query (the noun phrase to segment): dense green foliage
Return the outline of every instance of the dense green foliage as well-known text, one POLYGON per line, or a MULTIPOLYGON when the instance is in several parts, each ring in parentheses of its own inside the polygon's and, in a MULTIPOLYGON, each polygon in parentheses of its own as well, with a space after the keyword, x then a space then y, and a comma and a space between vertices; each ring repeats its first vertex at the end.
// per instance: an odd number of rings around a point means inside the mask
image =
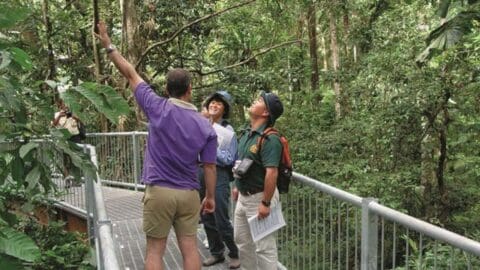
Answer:
MULTIPOLYGON (((51 181, 52 171, 56 168, 61 171, 62 161, 57 157, 62 153, 70 157, 74 166, 83 170, 81 174, 92 178, 95 174, 95 169, 88 156, 82 153, 82 149, 67 140, 70 135, 67 130, 48 130, 50 119, 54 109, 48 99, 49 95, 41 86, 45 83, 34 79, 34 72, 36 65, 20 42, 21 29, 24 25, 20 23, 30 16, 32 11, 27 6, 23 7, 18 5, 2 3, 0 9, 0 117, 0 184, 0 269, 21 269, 25 266, 39 265, 37 269, 47 269, 49 256, 58 256, 54 247, 44 246, 34 240, 19 227, 22 216, 30 216, 34 208, 39 205, 51 204, 46 195, 56 193, 56 185, 51 181), (50 132, 48 139, 39 137, 50 132)), ((70 246, 68 242, 65 246, 61 246, 63 253, 75 252, 78 246, 70 246)), ((71 268, 77 268, 81 260, 73 260, 62 264, 71 268)), ((52 269, 66 268, 59 264, 52 264, 52 269)), ((80 170, 75 170, 71 173, 77 172, 77 178, 80 170)), ((70 243, 72 239, 63 239, 70 243)), ((85 254, 79 253, 82 259, 85 254)), ((88 247, 82 243, 83 249, 88 247)), ((59 241, 59 245, 65 244, 59 241)))
POLYGON ((40 249, 41 255, 33 264, 33 269, 50 269, 54 270, 59 269, 94 269, 89 260, 90 252, 93 252, 86 242, 86 236, 79 233, 67 232, 64 229, 64 223, 50 222, 47 226, 39 225, 36 221, 28 220, 25 224, 21 224, 21 228, 27 235, 33 239, 40 249))

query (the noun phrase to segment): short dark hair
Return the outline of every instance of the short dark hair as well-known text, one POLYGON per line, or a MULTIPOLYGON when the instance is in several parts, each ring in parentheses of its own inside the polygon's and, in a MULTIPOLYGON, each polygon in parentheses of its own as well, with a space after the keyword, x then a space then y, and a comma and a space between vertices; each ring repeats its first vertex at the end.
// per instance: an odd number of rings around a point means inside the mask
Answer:
POLYGON ((166 86, 167 92, 170 96, 174 98, 178 98, 182 96, 186 93, 191 82, 191 77, 190 73, 186 70, 180 68, 176 68, 171 70, 167 73, 167 84, 166 86))

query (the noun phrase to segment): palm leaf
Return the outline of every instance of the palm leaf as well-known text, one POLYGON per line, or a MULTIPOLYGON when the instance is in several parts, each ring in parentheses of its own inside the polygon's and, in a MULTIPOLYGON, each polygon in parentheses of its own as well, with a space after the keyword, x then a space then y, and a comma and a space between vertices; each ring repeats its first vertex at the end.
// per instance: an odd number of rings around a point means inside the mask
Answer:
MULTIPOLYGON (((91 102, 96 108, 99 112, 103 114, 112 122, 118 125, 119 117, 126 116, 130 111, 127 101, 121 96, 111 87, 106 85, 102 85, 95 83, 89 82, 85 82, 76 87, 73 88, 76 92, 80 94, 91 102)), ((62 98, 66 95, 68 96, 64 97, 68 100, 69 91, 63 93, 62 98)), ((72 104, 66 103, 72 108, 73 102, 70 103, 72 104)))
POLYGON ((427 47, 422 53, 417 56, 416 61, 417 65, 422 65, 435 55, 443 51, 456 45, 461 40, 463 36, 471 32, 474 21, 480 21, 480 11, 476 10, 467 11, 461 12, 457 15, 431 32, 426 39, 427 47))

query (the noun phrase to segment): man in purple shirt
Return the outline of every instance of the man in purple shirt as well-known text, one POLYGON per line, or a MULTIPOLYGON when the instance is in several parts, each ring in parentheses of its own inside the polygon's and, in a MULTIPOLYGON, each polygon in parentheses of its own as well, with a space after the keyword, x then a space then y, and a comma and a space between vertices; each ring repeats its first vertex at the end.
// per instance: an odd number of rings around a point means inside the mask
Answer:
POLYGON ((182 69, 174 69, 168 72, 166 90, 171 98, 167 99, 156 95, 149 85, 141 78, 130 63, 124 59, 111 43, 105 24, 101 21, 98 25, 99 32, 98 36, 109 57, 123 76, 127 78, 139 105, 144 112, 149 122, 148 129, 148 137, 142 178, 147 187, 144 194, 143 227, 147 237, 147 249, 145 263, 145 270, 163 269, 163 257, 169 232, 173 225, 183 257, 183 269, 201 269, 200 258, 197 247, 196 233, 201 207, 204 213, 213 213, 215 208, 214 192, 216 181, 216 155, 217 141, 216 134, 209 121, 200 115, 194 105, 190 104, 192 91, 190 74, 182 69), (199 159, 203 164, 206 186, 206 196, 201 205, 198 192, 197 172, 199 159))

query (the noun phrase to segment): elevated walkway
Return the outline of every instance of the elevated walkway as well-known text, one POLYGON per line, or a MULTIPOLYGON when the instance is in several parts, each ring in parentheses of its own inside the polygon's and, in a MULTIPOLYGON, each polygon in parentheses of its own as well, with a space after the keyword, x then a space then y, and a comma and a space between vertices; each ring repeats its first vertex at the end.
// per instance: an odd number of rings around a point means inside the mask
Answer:
MULTIPOLYGON (((144 269, 144 265, 146 246, 146 240, 142 228, 142 202, 143 192, 122 188, 103 186, 102 189, 107 215, 112 223, 112 230, 115 247, 121 269, 130 270, 139 270, 144 269)), ((164 259, 165 269, 169 269, 173 270, 182 269, 182 258, 175 235, 172 230, 168 238, 168 244, 164 259)), ((80 198, 85 198, 84 191, 84 185, 71 187, 67 190, 68 194, 62 197, 62 201, 81 209, 85 209, 85 202, 80 198)), ((198 248, 203 261, 209 254, 207 249, 202 242, 205 240, 205 234, 201 225, 199 224, 197 238, 198 238, 198 248)), ((204 267, 203 269, 215 270, 228 269, 228 264, 226 262, 210 267, 204 267)), ((57 183, 60 187, 64 187, 63 183, 57 183)))
MULTIPOLYGON (((281 196, 282 207, 287 225, 278 232, 278 243, 279 261, 289 269, 358 269, 365 270, 390 269, 480 269, 480 243, 476 240, 468 238, 433 225, 382 205, 372 198, 362 198, 305 176, 295 173, 290 193, 281 196)), ((126 133, 90 134, 89 142, 96 147, 99 172, 98 178, 105 184, 114 184, 119 187, 101 187, 107 215, 112 222, 113 240, 121 269, 143 269, 145 249, 145 239, 141 227, 142 208, 141 204, 142 192, 137 191, 141 168, 146 133, 126 133)), ((167 253, 164 258, 167 269, 181 269, 181 256, 173 234, 169 238, 167 253)), ((64 200, 70 202, 78 201, 81 208, 82 187, 74 187, 64 200)), ((198 247, 204 259, 209 253, 202 243, 205 238, 203 231, 199 226, 198 235, 198 247)), ((206 269, 229 269, 225 263, 206 269)), ((108 222, 100 220, 100 225, 108 222)))

